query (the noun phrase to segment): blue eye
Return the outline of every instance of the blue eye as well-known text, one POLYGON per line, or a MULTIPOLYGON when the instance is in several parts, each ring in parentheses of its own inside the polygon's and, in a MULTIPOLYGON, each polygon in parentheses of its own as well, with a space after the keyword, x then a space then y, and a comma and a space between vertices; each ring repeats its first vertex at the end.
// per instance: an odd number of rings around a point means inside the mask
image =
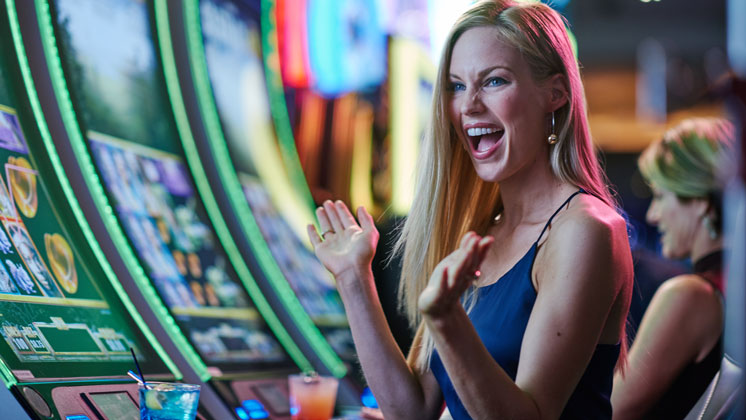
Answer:
POLYGON ((465 91, 466 89, 465 85, 462 83, 455 82, 451 82, 449 85, 449 91, 465 91))
POLYGON ((500 77, 495 77, 488 79, 485 85, 491 87, 503 85, 508 83, 506 80, 500 77))

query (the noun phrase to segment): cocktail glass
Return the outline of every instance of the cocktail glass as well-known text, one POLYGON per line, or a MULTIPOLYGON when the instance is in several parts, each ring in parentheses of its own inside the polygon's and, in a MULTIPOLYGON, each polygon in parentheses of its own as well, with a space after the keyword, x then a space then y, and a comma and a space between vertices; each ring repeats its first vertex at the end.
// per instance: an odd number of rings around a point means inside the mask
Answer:
POLYGON ((141 420, 194 420, 196 416, 200 389, 200 385, 176 383, 148 382, 147 387, 139 383, 139 393, 141 420))
POLYGON ((316 374, 298 374, 289 376, 289 391, 292 420, 330 420, 333 414, 338 386, 338 379, 334 377, 320 376, 316 374))

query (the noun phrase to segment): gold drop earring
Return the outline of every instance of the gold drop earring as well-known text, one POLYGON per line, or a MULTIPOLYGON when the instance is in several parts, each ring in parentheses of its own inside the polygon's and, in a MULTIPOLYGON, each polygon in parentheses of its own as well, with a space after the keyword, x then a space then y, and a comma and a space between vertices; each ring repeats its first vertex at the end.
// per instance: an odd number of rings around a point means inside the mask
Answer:
POLYGON ((551 133, 548 137, 547 140, 550 145, 555 145, 558 141, 558 137, 555 132, 555 113, 553 110, 552 115, 552 121, 551 119, 552 125, 551 133))

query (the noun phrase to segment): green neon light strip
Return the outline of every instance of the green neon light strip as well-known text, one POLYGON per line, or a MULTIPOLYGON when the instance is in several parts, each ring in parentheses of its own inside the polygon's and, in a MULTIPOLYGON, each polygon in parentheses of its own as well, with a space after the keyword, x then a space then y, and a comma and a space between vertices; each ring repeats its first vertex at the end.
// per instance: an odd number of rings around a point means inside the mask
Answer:
POLYGON ((156 25, 166 83, 176 123, 184 149, 196 186, 202 198, 209 216, 220 240, 239 277, 248 291, 257 308, 279 340, 299 367, 304 370, 312 370, 312 366, 305 356, 286 330, 262 293, 246 264, 223 218, 200 158, 191 130, 179 83, 169 25, 167 0, 155 0, 155 7, 156 25))
POLYGON ((11 388, 13 386, 17 384, 17 382, 14 375, 12 375, 10 368, 6 365, 4 361, 0 361, 0 377, 7 388, 11 388))
MULTIPOLYGON (((1 358, 0 361, 0 380, 2 380, 6 387, 10 388, 18 383, 10 368, 1 358)), ((11 22, 11 27, 13 27, 13 23, 14 19, 10 17, 11 13, 15 13, 15 9, 14 5, 13 0, 6 0, 6 8, 8 11, 9 19, 11 22)))
POLYGON ((313 212, 316 207, 300 162, 290 121, 287 111, 287 107, 280 70, 280 60, 279 43, 277 34, 276 13, 276 0, 261 0, 261 17, 262 47, 267 85, 270 97, 270 109, 273 117, 282 155, 289 172, 292 184, 296 186, 297 192, 302 195, 308 203, 309 209, 313 212))
POLYGON ((199 15, 198 0, 186 1, 184 8, 189 57, 193 74, 193 80, 212 153, 215 157, 218 170, 222 183, 228 193, 234 213, 238 216, 244 232, 249 239, 264 272, 291 317, 324 364, 335 376, 342 377, 346 374, 347 368, 318 330, 301 305, 273 256, 259 228, 245 197, 228 149, 224 133, 220 121, 209 78, 199 15))
MULTIPOLYGON (((0 360, 0 378, 6 386, 6 387, 10 388, 18 383, 10 368, 1 358, 0 360)), ((13 21, 18 19, 11 18, 11 13, 15 13, 15 9, 14 5, 13 0, 6 0, 6 9, 8 12, 8 17, 10 22, 11 22, 10 26, 13 27, 13 21)))
POLYGON ((45 120, 31 74, 27 56, 24 47, 17 17, 15 13, 14 0, 7 0, 6 3, 8 7, 14 43, 24 83, 37 125, 51 162, 64 193, 78 223, 104 273, 127 310, 142 332, 172 373, 180 380, 183 376, 177 367, 165 351, 135 307, 126 292, 118 281, 113 269, 106 258, 86 220, 78 201, 66 175, 45 120))
POLYGON ((76 116, 64 76, 54 33, 48 0, 35 0, 44 52, 56 98, 71 145, 84 177, 87 186, 109 234, 131 275, 148 303, 160 320, 166 332, 202 381, 208 381, 211 377, 206 366, 192 346, 186 339, 156 292, 127 240, 110 204, 89 153, 76 116))

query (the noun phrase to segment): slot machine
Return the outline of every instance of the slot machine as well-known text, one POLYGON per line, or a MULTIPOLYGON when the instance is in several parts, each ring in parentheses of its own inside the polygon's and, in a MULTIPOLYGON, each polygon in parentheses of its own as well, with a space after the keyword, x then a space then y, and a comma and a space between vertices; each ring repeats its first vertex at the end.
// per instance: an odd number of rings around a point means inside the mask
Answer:
POLYGON ((266 296, 272 296, 273 307, 293 329, 294 338, 319 359, 314 369, 342 378, 339 391, 338 405, 350 407, 360 406, 364 381, 358 367, 353 343, 343 306, 332 277, 314 256, 306 237, 305 226, 313 221, 312 202, 299 165, 294 168, 287 151, 280 146, 271 107, 282 107, 269 94, 270 85, 265 70, 267 56, 272 48, 271 7, 257 1, 204 0, 185 2, 171 6, 170 19, 173 37, 173 55, 163 47, 164 64, 171 58, 178 73, 171 82, 178 86, 181 75, 184 102, 194 129, 195 146, 225 216, 236 235, 242 239, 246 255, 252 255, 258 272, 262 273, 261 284, 266 296), (300 184, 293 181, 293 174, 301 176, 300 184))
POLYGON ((127 371, 134 369, 131 348, 150 379, 173 381, 182 379, 183 375, 165 351, 118 282, 115 273, 94 238, 76 200, 74 189, 59 163, 49 130, 41 114, 38 98, 28 71, 28 61, 20 40, 13 2, 6 2, 0 9, 0 160, 0 314, 0 375, 4 386, 0 394, 3 410, 1 417, 18 419, 29 418, 69 420, 139 418, 138 387, 127 375, 127 371))
POLYGON ((313 367, 286 329, 262 293, 206 185, 207 179, 194 165, 196 150, 185 148, 180 139, 191 135, 186 115, 173 106, 164 74, 174 69, 161 67, 158 52, 164 35, 154 16, 165 1, 147 2, 136 0, 41 1, 16 3, 26 47, 35 58, 30 66, 37 85, 46 85, 51 93, 40 99, 65 171, 76 176, 76 194, 82 202, 86 219, 95 227, 95 235, 109 258, 117 262, 119 280, 130 296, 139 300, 138 311, 149 314, 159 329, 158 341, 168 344, 187 382, 204 382, 203 389, 221 401, 212 406, 211 417, 224 419, 227 407, 234 418, 290 418, 286 375, 313 367))

